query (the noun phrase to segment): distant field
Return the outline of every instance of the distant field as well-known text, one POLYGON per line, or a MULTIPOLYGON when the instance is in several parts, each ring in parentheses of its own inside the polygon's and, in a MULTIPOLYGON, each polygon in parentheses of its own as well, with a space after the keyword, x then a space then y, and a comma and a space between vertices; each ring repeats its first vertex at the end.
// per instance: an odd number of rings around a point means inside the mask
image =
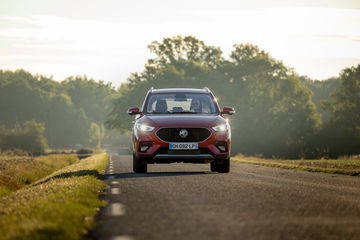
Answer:
POLYGON ((13 191, 21 188, 31 183, 52 173, 57 170, 74 163, 78 161, 78 158, 74 155, 55 154, 57 155, 52 155, 36 157, 16 156, 8 156, 0 155, 0 197, 13 191))
POLYGON ((278 167, 288 169, 294 169, 308 171, 317 172, 334 173, 350 175, 355 176, 360 176, 360 159, 335 159, 327 160, 329 159, 307 160, 287 160, 271 159, 267 159, 248 157, 240 156, 236 156, 231 159, 239 162, 246 163, 261 165, 266 166, 278 167))
POLYGON ((105 183, 98 178, 104 173, 108 160, 107 154, 98 154, 76 162, 57 171, 48 176, 18 190, 4 196, 0 198, 0 233, 1 239, 64 239, 83 239, 88 229, 92 227, 94 223, 94 217, 100 207, 105 204, 99 198, 100 191, 105 187, 105 183))

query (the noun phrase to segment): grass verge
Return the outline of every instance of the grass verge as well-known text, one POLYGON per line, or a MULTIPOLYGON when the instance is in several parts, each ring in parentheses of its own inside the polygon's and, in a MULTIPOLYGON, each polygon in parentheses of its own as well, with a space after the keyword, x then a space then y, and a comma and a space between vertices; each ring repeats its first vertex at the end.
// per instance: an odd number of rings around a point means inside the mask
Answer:
POLYGON ((34 240, 45 239, 81 239, 94 224, 94 217, 98 209, 105 204, 98 197, 100 191, 105 187, 105 183, 98 178, 104 173, 108 160, 107 154, 98 154, 80 161, 55 172, 49 176, 10 194, 0 198, 0 233, 1 239, 30 239, 34 240))
POLYGON ((310 160, 289 160, 269 159, 265 159, 250 157, 245 157, 240 155, 231 158, 231 159, 238 162, 252 164, 267 166, 276 167, 287 169, 291 169, 307 171, 314 172, 320 172, 338 174, 342 174, 354 176, 360 176, 360 159, 334 159, 330 160, 326 159, 310 160))
POLYGON ((0 197, 13 191, 21 188, 34 182, 39 179, 44 177, 52 173, 57 170, 74 163, 78 161, 78 158, 74 155, 57 154, 55 155, 41 156, 37 157, 15 156, 0 156, 0 197))

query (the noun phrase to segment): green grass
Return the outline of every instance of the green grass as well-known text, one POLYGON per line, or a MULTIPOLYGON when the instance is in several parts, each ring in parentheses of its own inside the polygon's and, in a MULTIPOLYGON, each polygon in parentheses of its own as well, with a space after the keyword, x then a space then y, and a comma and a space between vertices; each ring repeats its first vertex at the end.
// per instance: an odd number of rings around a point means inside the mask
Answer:
POLYGON ((360 176, 360 159, 335 159, 327 160, 329 159, 307 160, 289 160, 269 159, 265 159, 250 157, 246 157, 239 155, 232 158, 232 160, 244 163, 255 164, 259 165, 277 167, 281 168, 307 171, 316 172, 333 173, 350 175, 355 176, 360 176))
POLYGON ((77 162, 58 171, 45 178, 39 180, 31 185, 18 190, 10 194, 0 198, 0 235, 2 240, 13 239, 27 239, 31 240, 44 239, 82 239, 87 232, 94 224, 93 218, 98 210, 104 203, 99 200, 98 196, 101 190, 105 187, 105 183, 98 178, 104 173, 108 160, 107 154, 98 154, 77 162))
POLYGON ((11 193, 12 190, 5 186, 0 185, 0 197, 8 194, 11 193))
POLYGON ((18 156, 0 156, 0 197, 11 192, 12 191, 17 190, 31 183, 52 173, 57 170, 74 163, 79 159, 74 155, 70 155, 59 154, 55 155, 52 155, 36 157, 18 156))

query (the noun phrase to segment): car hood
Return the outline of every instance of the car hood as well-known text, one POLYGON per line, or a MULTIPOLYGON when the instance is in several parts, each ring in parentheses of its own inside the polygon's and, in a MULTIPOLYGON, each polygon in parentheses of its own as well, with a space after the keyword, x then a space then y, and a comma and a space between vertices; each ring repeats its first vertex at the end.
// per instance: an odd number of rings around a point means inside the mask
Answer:
POLYGON ((210 127, 218 125, 227 122, 224 118, 218 115, 207 115, 189 114, 183 115, 185 114, 173 114, 169 115, 145 115, 137 120, 138 122, 156 127, 210 127))

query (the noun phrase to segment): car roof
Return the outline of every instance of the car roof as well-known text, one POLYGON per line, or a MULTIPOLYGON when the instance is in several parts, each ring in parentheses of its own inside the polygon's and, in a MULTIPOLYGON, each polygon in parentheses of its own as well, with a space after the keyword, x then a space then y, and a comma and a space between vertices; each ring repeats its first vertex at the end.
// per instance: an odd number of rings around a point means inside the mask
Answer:
POLYGON ((209 91, 207 88, 203 89, 187 88, 165 88, 163 89, 152 89, 151 92, 152 94, 167 93, 210 93, 210 89, 209 91))

